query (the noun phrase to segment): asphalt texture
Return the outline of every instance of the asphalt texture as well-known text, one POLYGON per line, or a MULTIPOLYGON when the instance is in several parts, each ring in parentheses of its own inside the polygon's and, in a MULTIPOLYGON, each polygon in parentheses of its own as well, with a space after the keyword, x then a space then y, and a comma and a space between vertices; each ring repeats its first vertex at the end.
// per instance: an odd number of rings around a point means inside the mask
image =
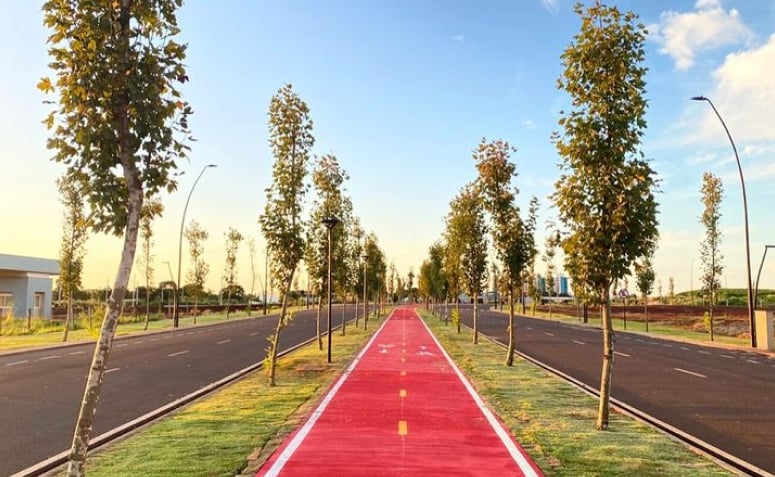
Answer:
MULTIPOLYGON (((92 436, 99 435, 246 367, 263 360, 266 354, 267 338, 275 331, 277 315, 227 321, 221 323, 115 339, 110 357, 95 420, 92 436)), ((69 449, 94 347, 92 343, 58 348, 50 348, 0 356, 0 476, 10 475, 59 453, 69 449)), ((281 332, 281 351, 315 337, 315 309, 297 312, 296 318, 281 332)), ((333 326, 341 325, 343 314, 341 306, 333 309, 333 326)), ((354 305, 346 306, 346 316, 349 321, 355 317, 354 305)), ((333 348, 336 353, 337 330, 333 332, 333 348)), ((326 311, 324 307, 321 326, 325 329, 326 311)))
MULTIPOLYGON (((615 352, 612 396, 770 473, 775 473, 775 358, 756 352, 666 340, 644 334, 615 330, 615 352)), ((599 389, 602 358, 602 330, 519 315, 516 319, 516 349, 521 352, 573 377, 591 387, 599 389)), ((508 343, 506 314, 479 308, 479 331, 503 343, 508 343)), ((468 306, 461 309, 462 322, 472 326, 472 308, 468 306)))

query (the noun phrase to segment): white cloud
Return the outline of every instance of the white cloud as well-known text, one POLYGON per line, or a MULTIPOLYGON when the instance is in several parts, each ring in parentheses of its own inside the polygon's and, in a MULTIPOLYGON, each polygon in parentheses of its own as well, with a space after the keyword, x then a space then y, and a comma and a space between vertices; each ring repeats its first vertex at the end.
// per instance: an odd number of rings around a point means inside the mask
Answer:
POLYGON ((455 35, 451 37, 451 39, 457 42, 463 42, 465 38, 465 35, 461 33, 462 34, 455 35))
POLYGON ((649 26, 650 38, 662 46, 660 52, 673 57, 677 70, 688 70, 694 63, 696 54, 700 51, 731 45, 749 42, 753 39, 753 35, 748 27, 743 23, 738 10, 732 9, 725 11, 719 0, 698 0, 695 5, 695 11, 686 13, 680 13, 673 11, 664 11, 660 17, 660 24, 649 26))
POLYGON ((536 127, 535 123, 531 120, 530 119, 526 119, 522 121, 522 123, 526 128, 531 129, 535 129, 536 127))
POLYGON ((558 9, 558 0, 541 0, 542 5, 553 15, 557 13, 558 9))

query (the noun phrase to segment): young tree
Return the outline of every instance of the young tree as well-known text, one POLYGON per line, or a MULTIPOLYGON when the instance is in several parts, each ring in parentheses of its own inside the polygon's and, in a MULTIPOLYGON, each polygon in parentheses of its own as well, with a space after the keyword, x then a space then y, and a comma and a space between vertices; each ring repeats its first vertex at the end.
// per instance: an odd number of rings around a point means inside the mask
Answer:
POLYGON ((388 288, 388 292, 390 296, 390 300, 391 304, 395 303, 397 300, 395 296, 397 292, 397 287, 396 281, 397 277, 395 264, 391 262, 389 267, 388 288))
POLYGON ((668 292, 669 304, 674 304, 675 294, 675 290, 674 279, 673 277, 669 277, 668 284, 668 292))
POLYGON ((274 335, 270 339, 270 346, 267 356, 267 367, 270 387, 276 384, 276 362, 281 331, 292 318, 287 311, 289 297, 294 275, 299 262, 303 257, 305 248, 304 225, 301 215, 304 197, 308 189, 305 179, 307 175, 311 149, 314 144, 309 108, 294 91, 290 84, 285 84, 271 99, 269 110, 269 141, 274 157, 272 185, 266 189, 266 202, 263 214, 258 219, 267 242, 272 274, 280 283, 281 308, 274 335))
POLYGON ((71 176, 63 175, 57 181, 61 201, 64 208, 63 217, 63 229, 59 263, 60 273, 58 280, 58 287, 67 299, 67 311, 62 341, 67 341, 69 329, 74 320, 73 303, 73 295, 81 288, 81 278, 83 267, 83 260, 85 253, 85 244, 88 237, 88 219, 85 214, 84 194, 79 189, 79 185, 71 176))
POLYGON ((125 294, 136 250, 143 199, 165 190, 170 193, 176 186, 174 178, 177 163, 187 152, 189 106, 182 100, 178 86, 188 80, 184 63, 186 46, 175 41, 180 31, 175 14, 181 5, 180 0, 118 0, 110 2, 65 2, 49 0, 42 5, 44 24, 50 31, 49 44, 50 65, 57 79, 43 78, 37 85, 43 92, 58 92, 59 100, 44 122, 52 132, 47 144, 55 152, 54 160, 67 165, 67 174, 76 181, 90 206, 92 219, 90 226, 95 232, 105 232, 124 237, 121 258, 87 379, 69 458, 68 476, 83 476, 91 429, 120 310, 125 294))
POLYGON ((229 318, 232 292, 235 284, 237 269, 236 270, 237 255, 240 242, 244 239, 243 235, 231 226, 226 234, 225 232, 226 242, 226 255, 223 279, 226 284, 227 290, 227 296, 226 319, 229 318))
POLYGON ((547 293, 549 298, 548 302, 549 306, 549 317, 552 317, 552 298, 555 286, 555 278, 554 278, 556 269, 554 260, 556 255, 556 250, 559 243, 559 233, 553 220, 549 219, 546 223, 546 230, 547 236, 545 240, 545 245, 544 254, 542 258, 546 266, 546 277, 545 281, 547 293))
POLYGON ((209 270, 209 265, 205 262, 203 257, 204 251, 204 243, 209 237, 209 233, 199 225, 198 221, 192 220, 189 225, 185 230, 184 235, 189 245, 189 255, 191 259, 191 267, 188 271, 187 276, 187 280, 191 285, 189 293, 194 297, 194 305, 193 322, 196 323, 199 300, 204 297, 205 291, 204 286, 209 270))
POLYGON ((493 244, 508 284, 509 306, 509 341, 506 360, 506 366, 513 366, 515 346, 515 315, 514 311, 515 289, 521 289, 523 277, 530 263, 534 261, 536 253, 535 240, 534 236, 537 216, 537 200, 531 199, 527 220, 521 218, 519 208, 516 204, 517 189, 512 183, 517 174, 515 164, 510 161, 510 157, 516 150, 503 140, 489 141, 483 138, 473 155, 478 173, 477 186, 483 197, 485 210, 489 213, 492 222, 491 231, 493 244))
POLYGON ((660 304, 664 304, 663 288, 661 277, 657 282, 657 289, 659 302, 660 304))
POLYGON ((153 243, 153 219, 163 213, 163 206, 156 195, 147 200, 143 205, 141 212, 140 231, 139 233, 141 241, 141 253, 139 257, 139 264, 142 270, 145 281, 145 289, 146 293, 145 302, 145 315, 144 330, 148 329, 150 318, 150 308, 151 284, 153 280, 155 270, 153 265, 154 257, 152 253, 153 243))
POLYGON ((255 258, 255 239, 251 237, 247 242, 250 259, 251 269, 251 282, 250 293, 248 299, 247 310, 249 316, 251 314, 252 306, 252 302, 254 298, 255 283, 256 279, 255 258))
POLYGON ((714 306, 717 292, 720 287, 720 278, 723 272, 723 256, 720 251, 721 238, 721 231, 719 223, 721 217, 720 206, 723 196, 723 186, 720 178, 706 171, 703 175, 703 182, 701 187, 702 199, 704 209, 699 222, 705 226, 705 237, 700 246, 701 257, 703 262, 703 271, 702 276, 703 292, 709 299, 709 326, 710 340, 714 341, 714 306))
POLYGON ((644 304, 645 328, 647 333, 649 330, 648 305, 648 296, 652 291, 655 279, 655 275, 651 261, 652 257, 649 254, 634 264, 637 286, 641 294, 644 304))
POLYGON ((584 280, 588 287, 595 290, 603 304, 603 360, 601 374, 600 401, 596 429, 607 429, 609 424, 609 404, 614 355, 614 344, 610 305, 611 284, 626 274, 633 262, 653 250, 657 239, 657 206, 653 191, 656 187, 655 173, 639 148, 646 122, 644 49, 646 30, 633 12, 620 13, 618 9, 597 3, 586 8, 580 3, 574 8, 583 23, 572 44, 561 54, 564 71, 557 84, 571 96, 572 111, 562 112, 559 122, 562 132, 552 135, 561 159, 561 173, 553 197, 561 221, 568 231, 561 243, 566 259, 565 269, 575 278, 584 280))

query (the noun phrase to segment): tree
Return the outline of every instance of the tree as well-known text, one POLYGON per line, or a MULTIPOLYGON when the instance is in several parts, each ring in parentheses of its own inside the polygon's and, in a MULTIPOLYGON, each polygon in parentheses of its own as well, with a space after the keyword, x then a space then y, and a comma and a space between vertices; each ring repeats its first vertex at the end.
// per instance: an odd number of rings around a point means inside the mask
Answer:
POLYGON ((395 303, 397 300, 396 296, 398 287, 396 282, 397 276, 395 264, 391 263, 389 267, 388 289, 388 294, 389 292, 391 304, 395 303))
POLYGON ((701 257, 703 264, 702 282, 703 286, 703 292, 709 299, 709 326, 710 340, 714 341, 714 305, 717 291, 720 287, 720 278, 723 272, 723 256, 720 251, 721 238, 721 231, 719 227, 719 222, 721 217, 720 206, 723 196, 723 186, 720 178, 706 171, 703 175, 703 182, 701 187, 702 199, 704 209, 699 222, 705 226, 705 237, 700 246, 701 257))
POLYGON ((240 242, 244 239, 243 235, 231 226, 225 234, 226 240, 226 255, 223 279, 226 284, 227 296, 226 319, 230 318, 229 317, 231 300, 232 296, 231 292, 235 284, 237 270, 236 265, 238 251, 240 242))
POLYGON ((145 290, 146 294, 145 305, 145 317, 144 330, 148 329, 150 318, 150 308, 151 286, 155 271, 153 265, 154 257, 152 253, 153 243, 153 219, 163 213, 163 206, 158 197, 154 196, 147 200, 143 205, 141 210, 140 231, 139 233, 141 241, 141 253, 139 257, 139 264, 142 270, 145 281, 145 290))
POLYGON ((555 274, 555 264, 554 259, 556 255, 556 249, 559 244, 559 233, 553 220, 549 219, 546 223, 546 228, 547 236, 545 242, 544 256, 542 258, 546 266, 546 277, 545 279, 546 289, 549 299, 549 317, 552 318, 552 301, 551 299, 555 286, 554 278, 555 274))
POLYGON ((64 175, 57 180, 61 203, 64 207, 62 241, 60 247, 60 258, 59 262, 60 274, 58 281, 59 292, 64 294, 67 300, 67 311, 62 341, 67 341, 69 329, 74 320, 73 303, 73 296, 81 288, 81 278, 83 267, 83 260, 85 253, 85 244, 88 237, 88 219, 85 214, 84 194, 79 189, 79 184, 70 176, 64 175))
POLYGON ((247 307, 248 315, 251 315, 252 304, 254 297, 255 283, 256 279, 255 258, 255 239, 251 237, 248 240, 247 244, 250 258, 251 270, 251 284, 250 291, 248 299, 247 307))
POLYGON ((668 290, 669 304, 674 304, 675 292, 674 280, 673 277, 669 277, 668 284, 668 290))
POLYGON ((634 264, 637 286, 641 294, 644 304, 645 328, 647 333, 649 330, 648 307, 648 296, 652 291, 655 279, 655 275, 651 261, 652 257, 648 254, 639 261, 634 264))
POLYGON ((67 174, 77 182, 91 209, 91 230, 124 237, 120 262, 88 376, 71 447, 67 473, 71 476, 83 476, 91 430, 121 306, 123 302, 135 255, 143 200, 163 190, 170 192, 176 188, 174 177, 178 161, 186 155, 189 136, 187 118, 192 109, 182 100, 178 86, 188 80, 184 63, 186 46, 175 41, 180 31, 175 14, 182 2, 178 0, 118 0, 111 2, 65 2, 50 0, 42 5, 45 26, 50 30, 49 43, 50 66, 57 79, 43 78, 37 86, 46 93, 58 92, 59 99, 44 122, 51 132, 46 146, 55 151, 54 160, 67 165, 67 174))
POLYGON ((304 225, 301 215, 304 197, 308 189, 305 179, 307 175, 311 149, 314 144, 309 108, 294 91, 290 84, 285 84, 271 99, 269 110, 269 141, 275 160, 272 173, 272 185, 266 189, 266 201, 264 211, 258 219, 267 242, 272 276, 280 283, 281 308, 275 332, 270 339, 270 347, 267 354, 267 367, 270 387, 276 384, 276 362, 281 331, 292 318, 287 312, 288 302, 294 275, 299 262, 303 258, 305 248, 304 225))
POLYGON ((198 221, 192 220, 184 231, 184 235, 189 245, 189 255, 191 259, 191 267, 188 271, 187 276, 187 280, 192 286, 188 291, 190 296, 194 297, 194 308, 193 321, 195 324, 198 312, 198 302, 204 297, 205 291, 204 286, 209 270, 209 265, 205 262, 203 257, 204 251, 204 243, 209 237, 209 233, 199 225, 198 221))
POLYGON ((576 279, 580 279, 599 296, 603 304, 603 357, 597 429, 608 429, 610 390, 613 371, 614 344, 610 305, 610 291, 613 281, 624 276, 634 261, 654 249, 657 238, 657 206, 653 191, 656 187, 655 173, 639 148, 646 122, 644 48, 646 29, 632 12, 620 13, 618 9, 597 3, 587 8, 579 3, 574 7, 583 22, 572 43, 562 54, 563 71, 557 86, 570 94, 572 106, 569 112, 561 112, 559 123, 563 133, 554 133, 552 138, 560 156, 561 177, 552 196, 562 223, 568 231, 561 243, 565 256, 565 268, 576 279))
POLYGON ((512 183, 517 174, 515 164, 511 162, 510 157, 516 150, 506 142, 501 140, 489 141, 483 138, 473 155, 478 173, 477 186, 483 197, 485 210, 489 213, 492 224, 490 231, 497 258, 502 262, 502 269, 508 284, 509 306, 509 341, 506 360, 506 366, 513 366, 515 346, 515 328, 514 313, 515 289, 521 289, 523 277, 529 266, 535 259, 536 251, 534 234, 536 225, 538 203, 535 198, 531 199, 527 220, 522 220, 516 201, 518 190, 512 183))

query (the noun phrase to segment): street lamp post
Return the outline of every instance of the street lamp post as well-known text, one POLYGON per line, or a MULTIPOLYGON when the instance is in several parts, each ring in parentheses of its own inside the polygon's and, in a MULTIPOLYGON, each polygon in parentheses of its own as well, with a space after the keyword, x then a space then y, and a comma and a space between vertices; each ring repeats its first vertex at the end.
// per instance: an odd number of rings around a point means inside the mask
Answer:
POLYGON ((728 137, 734 153, 738 169, 741 186, 743 202, 746 258, 747 278, 747 291, 748 309, 751 340, 751 346, 755 348, 757 344, 756 335, 755 315, 754 312, 755 304, 753 296, 753 292, 751 271, 750 248, 748 217, 747 200, 743 173, 737 149, 732 137, 722 117, 709 98, 702 96, 695 96, 690 99, 697 101, 706 101, 711 107, 721 123, 728 137))
POLYGON ((367 328, 368 312, 367 289, 367 264, 368 256, 365 252, 362 256, 364 273, 363 280, 363 299, 364 309, 363 313, 364 321, 364 330, 368 329, 367 328))
POLYGON ((194 190, 197 184, 206 170, 207 169, 217 167, 215 164, 209 164, 204 166, 195 181, 189 193, 183 211, 181 222, 179 237, 178 262, 177 278, 174 297, 174 305, 173 328, 178 328, 179 324, 179 295, 181 274, 182 256, 182 240, 186 214, 189 203, 194 190))
POLYGON ((328 363, 332 363, 332 230, 336 225, 340 223, 340 219, 334 216, 330 216, 322 220, 322 223, 327 227, 328 250, 327 279, 327 311, 327 347, 328 345, 327 356, 328 363))

